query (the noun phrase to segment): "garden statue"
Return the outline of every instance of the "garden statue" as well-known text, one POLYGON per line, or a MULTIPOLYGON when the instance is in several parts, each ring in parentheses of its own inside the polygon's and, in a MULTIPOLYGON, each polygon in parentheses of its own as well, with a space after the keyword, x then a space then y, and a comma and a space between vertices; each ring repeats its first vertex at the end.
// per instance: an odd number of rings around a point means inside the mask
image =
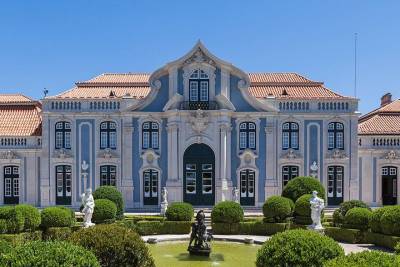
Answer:
POLYGON ((196 255, 209 256, 211 252, 211 247, 209 243, 209 242, 212 238, 212 235, 208 233, 206 228, 205 221, 205 215, 202 209, 197 213, 196 218, 196 222, 192 224, 192 228, 188 250, 191 255, 196 255), (192 245, 192 244, 194 240, 194 245, 192 245))
POLYGON ((239 189, 236 187, 235 186, 232 190, 232 200, 237 203, 239 203, 239 189))
POLYGON ((311 176, 315 178, 316 178, 318 174, 318 170, 319 168, 315 160, 310 167, 311 172, 311 176))
POLYGON ((81 195, 82 203, 83 208, 82 211, 84 214, 84 227, 87 228, 95 225, 95 224, 91 222, 92 217, 94 210, 95 205, 93 196, 91 188, 86 189, 86 192, 81 195))
POLYGON ((160 214, 163 216, 164 216, 168 207, 168 199, 167 201, 168 192, 166 187, 163 187, 161 193, 162 199, 161 206, 161 210, 160 214))
POLYGON ((310 229, 318 231, 323 229, 321 222, 321 214, 325 206, 324 205, 324 200, 318 197, 318 193, 317 191, 313 191, 312 194, 312 198, 310 199, 311 215, 312 223, 309 227, 310 229))

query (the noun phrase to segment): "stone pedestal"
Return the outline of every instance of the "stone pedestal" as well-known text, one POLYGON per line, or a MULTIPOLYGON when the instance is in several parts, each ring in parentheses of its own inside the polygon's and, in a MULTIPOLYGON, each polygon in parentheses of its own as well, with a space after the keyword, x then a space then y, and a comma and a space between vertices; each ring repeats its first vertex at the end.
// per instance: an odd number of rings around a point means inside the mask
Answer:
POLYGON ((166 187, 168 191, 168 202, 178 202, 183 201, 183 193, 182 182, 179 180, 172 180, 168 179, 166 183, 166 187))

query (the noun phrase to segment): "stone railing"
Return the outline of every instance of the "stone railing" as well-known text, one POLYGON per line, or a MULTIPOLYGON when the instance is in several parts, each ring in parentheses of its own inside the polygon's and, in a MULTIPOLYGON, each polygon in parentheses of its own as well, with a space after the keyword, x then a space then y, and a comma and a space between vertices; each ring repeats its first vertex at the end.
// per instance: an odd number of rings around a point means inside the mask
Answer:
POLYGON ((276 100, 277 104, 277 108, 282 112, 327 112, 331 113, 338 112, 336 113, 349 112, 353 112, 357 110, 357 102, 349 100, 350 101, 342 100, 343 101, 337 100, 325 100, 309 101, 301 100, 297 101, 293 100, 276 100))
POLYGON ((41 137, 0 137, 0 149, 5 148, 37 148, 41 147, 41 137))

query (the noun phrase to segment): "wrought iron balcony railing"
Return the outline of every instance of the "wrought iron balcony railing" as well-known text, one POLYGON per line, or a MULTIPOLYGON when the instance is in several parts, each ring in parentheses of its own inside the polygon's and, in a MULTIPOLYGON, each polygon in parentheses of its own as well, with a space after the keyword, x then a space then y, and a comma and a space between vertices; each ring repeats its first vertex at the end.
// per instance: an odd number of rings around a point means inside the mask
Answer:
POLYGON ((185 101, 180 104, 180 109, 183 110, 199 110, 197 109, 204 110, 215 110, 219 109, 218 104, 217 102, 213 101, 196 101, 198 102, 190 101, 185 101))

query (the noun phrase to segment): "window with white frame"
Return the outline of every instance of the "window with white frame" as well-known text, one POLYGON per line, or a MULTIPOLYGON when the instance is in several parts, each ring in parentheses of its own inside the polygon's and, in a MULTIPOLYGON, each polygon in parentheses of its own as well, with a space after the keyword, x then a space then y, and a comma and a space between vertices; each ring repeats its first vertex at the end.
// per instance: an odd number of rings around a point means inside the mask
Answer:
POLYGON ((100 166, 100 185, 102 186, 106 185, 111 186, 116 186, 116 178, 117 180, 116 173, 116 166, 112 165, 102 165, 104 166, 100 166))
POLYGON ((207 73, 202 70, 198 69, 195 69, 190 76, 189 81, 189 101, 192 102, 208 102, 209 100, 209 77, 207 73))
POLYGON ((100 125, 100 149, 104 149, 108 148, 112 149, 116 149, 117 145, 117 140, 116 123, 111 121, 105 121, 107 122, 102 122, 100 125))
POLYGON ((289 148, 297 150, 299 149, 299 126, 297 123, 293 122, 287 122, 282 125, 282 146, 283 150, 289 149, 289 148))
POLYGON ((335 149, 339 149, 343 150, 344 148, 344 126, 342 123, 338 122, 333 122, 328 124, 328 149, 330 150, 335 149))
POLYGON ((256 149, 256 124, 252 122, 241 122, 239 126, 239 148, 242 149, 250 148, 251 149, 256 149))
POLYGON ((147 149, 151 148, 154 149, 158 149, 159 147, 159 126, 157 122, 144 122, 142 125, 142 147, 143 149, 147 149))
POLYGON ((55 125, 55 148, 58 149, 64 148, 65 149, 71 149, 71 126, 70 122, 67 122, 63 121, 61 122, 57 122, 55 125))

